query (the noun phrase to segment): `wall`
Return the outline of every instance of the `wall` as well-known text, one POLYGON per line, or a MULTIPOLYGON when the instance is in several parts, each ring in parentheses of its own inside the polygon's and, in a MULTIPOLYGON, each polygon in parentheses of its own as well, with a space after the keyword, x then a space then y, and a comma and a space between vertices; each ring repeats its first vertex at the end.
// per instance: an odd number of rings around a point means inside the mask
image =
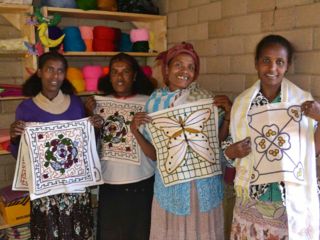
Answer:
POLYGON ((257 42, 264 36, 271 33, 280 34, 289 39, 296 49, 294 60, 288 75, 289 79, 301 87, 311 92, 316 98, 320 99, 320 3, 316 0, 195 0, 165 0, 160 2, 162 14, 168 15, 168 46, 183 41, 188 41, 193 43, 201 59, 201 73, 199 80, 202 86, 215 92, 228 94, 232 98, 251 85, 257 78, 254 66, 254 52, 257 42))

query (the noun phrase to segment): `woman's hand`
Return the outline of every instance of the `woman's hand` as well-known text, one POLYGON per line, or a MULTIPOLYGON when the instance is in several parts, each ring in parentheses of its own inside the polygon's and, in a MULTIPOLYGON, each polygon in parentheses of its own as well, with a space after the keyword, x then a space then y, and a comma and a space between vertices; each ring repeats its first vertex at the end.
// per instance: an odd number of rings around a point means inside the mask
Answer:
POLYGON ((100 115, 96 114, 95 114, 89 118, 90 121, 95 128, 100 129, 103 125, 104 120, 100 115))
POLYGON ((131 122, 130 126, 131 132, 135 134, 139 129, 140 126, 144 124, 150 123, 152 119, 151 118, 146 112, 136 112, 131 122))
POLYGON ((301 105, 301 109, 305 116, 309 117, 319 122, 320 122, 320 103, 317 101, 306 101, 301 105))
POLYGON ((25 128, 25 122, 20 120, 18 120, 16 121, 10 125, 10 138, 12 142, 15 142, 19 136, 20 137, 22 135, 25 128))
POLYGON ((226 148, 225 153, 226 156, 231 159, 240 158, 242 158, 248 155, 251 151, 251 141, 250 137, 246 137, 246 138, 231 145, 226 148))
POLYGON ((91 97, 88 97, 85 103, 85 109, 88 116, 92 116, 93 114, 93 112, 96 107, 96 101, 93 96, 89 96, 91 97))
POLYGON ((225 113, 225 116, 224 116, 226 120, 230 120, 230 115, 232 104, 231 100, 225 95, 216 95, 214 98, 214 105, 223 109, 225 113))

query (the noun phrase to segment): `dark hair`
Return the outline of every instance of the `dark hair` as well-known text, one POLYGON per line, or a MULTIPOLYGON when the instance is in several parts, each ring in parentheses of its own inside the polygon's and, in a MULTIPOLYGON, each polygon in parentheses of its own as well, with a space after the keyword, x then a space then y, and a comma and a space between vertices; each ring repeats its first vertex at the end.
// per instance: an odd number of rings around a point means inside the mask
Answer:
MULTIPOLYGON (((114 62, 122 61, 126 62, 131 66, 134 73, 136 77, 136 81, 133 82, 132 89, 132 93, 135 94, 140 94, 149 95, 154 91, 154 87, 152 83, 147 77, 142 70, 137 61, 135 58, 127 54, 123 53, 119 53, 111 58, 109 63, 109 67, 110 71, 112 66, 114 62)), ((99 79, 98 86, 98 90, 101 91, 107 95, 116 93, 113 88, 111 83, 110 74, 109 74, 105 76, 104 76, 99 79)))
POLYGON ((294 49, 291 43, 285 38, 279 35, 267 35, 269 36, 265 36, 258 44, 256 48, 255 55, 255 61, 257 62, 263 49, 272 45, 276 45, 276 44, 280 45, 286 49, 287 53, 287 60, 289 64, 291 64, 293 55, 294 49))
MULTIPOLYGON (((23 95, 29 97, 33 97, 37 95, 42 89, 42 84, 41 79, 36 72, 27 79, 23 85, 22 88, 23 95)), ((63 55, 55 51, 51 51, 53 52, 47 52, 43 54, 39 57, 38 65, 38 69, 42 69, 48 60, 53 60, 62 62, 64 66, 65 71, 67 71, 68 65, 67 61, 63 55)), ((61 86, 61 91, 65 94, 69 94, 69 95, 74 93, 74 88, 70 82, 65 78, 61 86)))

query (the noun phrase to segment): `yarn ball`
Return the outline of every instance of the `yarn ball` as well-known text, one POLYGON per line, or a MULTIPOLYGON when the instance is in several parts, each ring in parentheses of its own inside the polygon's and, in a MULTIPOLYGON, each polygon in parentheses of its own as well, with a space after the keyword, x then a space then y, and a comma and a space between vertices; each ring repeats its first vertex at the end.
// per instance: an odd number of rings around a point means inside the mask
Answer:
POLYGON ((77 4, 76 4, 75 0, 57 0, 59 1, 55 0, 42 0, 41 3, 42 6, 61 7, 59 8, 77 8, 77 4))
POLYGON ((148 41, 141 41, 133 43, 132 47, 132 51, 135 52, 148 52, 149 50, 149 45, 148 41))
POLYGON ((93 39, 93 27, 91 26, 79 26, 80 31, 82 39, 93 39))
POLYGON ((130 39, 130 35, 126 33, 122 33, 121 36, 119 47, 119 51, 124 52, 131 52, 132 50, 132 43, 130 39))
POLYGON ((131 42, 136 43, 134 42, 143 41, 148 41, 149 39, 149 33, 147 29, 143 28, 139 28, 137 29, 132 29, 130 32, 130 36, 131 42))
POLYGON ((77 5, 80 9, 87 10, 96 10, 97 8, 97 4, 96 0, 76 0, 77 5))
POLYGON ((99 10, 110 11, 117 11, 117 1, 115 0, 97 0, 97 7, 99 10))
POLYGON ((74 87, 76 90, 76 92, 81 92, 85 91, 85 81, 84 81, 81 69, 73 67, 68 67, 66 77, 69 81, 74 87))
POLYGON ((95 65, 87 65, 82 68, 82 72, 85 80, 86 90, 89 91, 97 91, 98 80, 103 74, 103 70, 101 66, 95 65))
POLYGON ((86 50, 86 46, 82 38, 81 39, 81 34, 79 28, 77 27, 71 26, 63 28, 63 32, 65 33, 64 43, 63 41, 64 47, 64 51, 84 51, 86 50))
POLYGON ((145 66, 140 67, 142 68, 142 70, 147 77, 150 78, 152 77, 152 72, 153 74, 152 69, 150 66, 147 65, 145 66))

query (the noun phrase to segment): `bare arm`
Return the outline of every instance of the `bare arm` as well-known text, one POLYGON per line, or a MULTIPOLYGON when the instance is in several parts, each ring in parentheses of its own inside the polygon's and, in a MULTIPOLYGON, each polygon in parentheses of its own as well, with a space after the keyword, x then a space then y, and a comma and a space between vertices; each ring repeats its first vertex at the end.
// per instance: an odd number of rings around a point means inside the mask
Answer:
POLYGON ((250 137, 246 137, 246 138, 242 140, 232 144, 226 148, 225 153, 225 154, 229 159, 242 158, 248 155, 251 151, 251 141, 250 137))
POLYGON ((305 101, 301 106, 302 111, 306 116, 311 118, 318 122, 314 135, 315 142, 316 156, 319 156, 320 152, 320 128, 319 124, 320 120, 320 102, 316 101, 305 101))
POLYGON ((223 122, 219 129, 219 139, 220 143, 226 139, 228 137, 229 133, 230 116, 231 106, 232 108, 232 103, 229 98, 225 95, 216 95, 214 98, 214 103, 217 107, 221 107, 224 111, 225 113, 223 122))
POLYGON ((156 161, 156 151, 153 145, 145 139, 143 135, 139 132, 139 129, 140 125, 146 124, 150 122, 151 120, 151 118, 144 112, 139 112, 135 114, 130 125, 131 132, 132 132, 145 155, 151 159, 155 161, 156 161))

